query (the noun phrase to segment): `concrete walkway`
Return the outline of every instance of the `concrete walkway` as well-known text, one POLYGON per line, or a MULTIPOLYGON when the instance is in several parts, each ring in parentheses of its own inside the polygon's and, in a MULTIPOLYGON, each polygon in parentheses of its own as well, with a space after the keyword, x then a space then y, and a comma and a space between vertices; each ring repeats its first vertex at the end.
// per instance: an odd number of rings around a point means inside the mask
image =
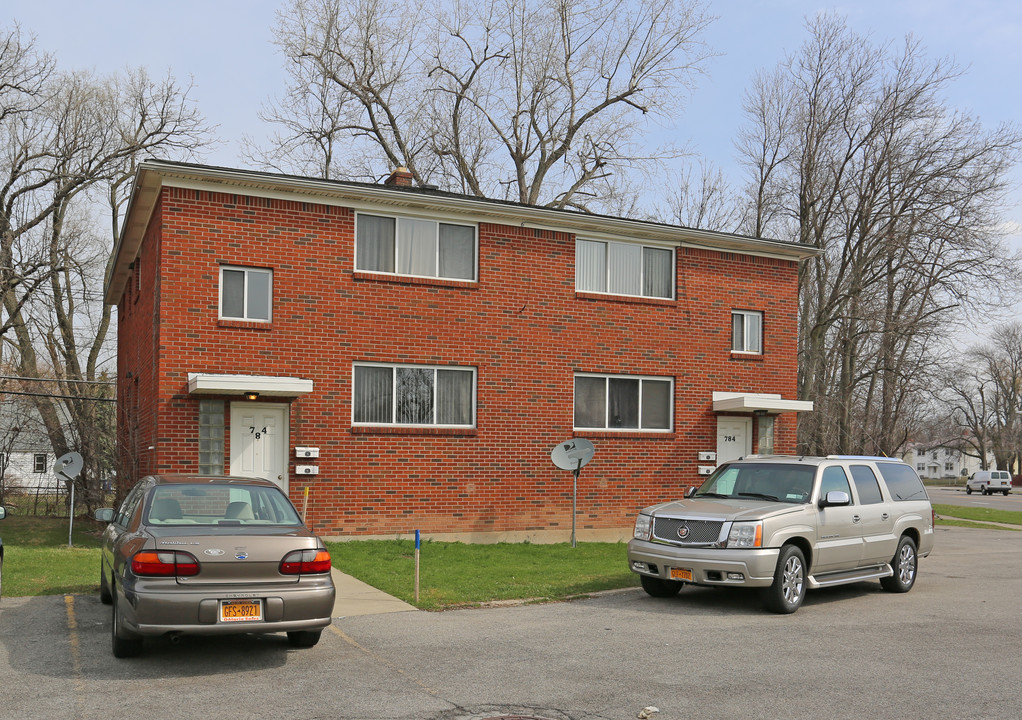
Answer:
POLYGON ((413 606, 389 595, 355 578, 340 572, 333 567, 332 576, 336 590, 336 598, 333 613, 334 618, 418 610, 413 606))

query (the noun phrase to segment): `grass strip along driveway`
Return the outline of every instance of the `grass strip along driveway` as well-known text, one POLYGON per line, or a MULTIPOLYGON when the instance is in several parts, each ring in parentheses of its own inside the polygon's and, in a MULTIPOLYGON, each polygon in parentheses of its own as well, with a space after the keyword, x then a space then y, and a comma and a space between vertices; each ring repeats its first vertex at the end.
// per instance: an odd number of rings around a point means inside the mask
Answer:
MULTIPOLYGON (((636 576, 627 569, 626 546, 622 543, 579 543, 575 549, 566 543, 549 545, 515 544, 477 545, 424 541, 420 553, 420 598, 414 602, 414 542, 410 540, 327 542, 336 568, 422 609, 436 610, 505 601, 560 600, 595 592, 638 585, 636 576)), ((0 525, 6 553, 3 570, 3 596, 86 594, 98 592, 99 538, 103 526, 88 518, 75 519, 74 547, 67 546, 68 520, 10 515, 0 525)), ((939 524, 992 529, 1022 530, 1022 512, 935 504, 939 524)))

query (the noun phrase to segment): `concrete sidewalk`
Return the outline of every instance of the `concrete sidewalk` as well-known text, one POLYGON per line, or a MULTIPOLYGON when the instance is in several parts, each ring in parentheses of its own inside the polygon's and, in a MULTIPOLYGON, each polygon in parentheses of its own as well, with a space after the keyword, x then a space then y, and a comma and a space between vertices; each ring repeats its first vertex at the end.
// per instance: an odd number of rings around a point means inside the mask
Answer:
POLYGON ((418 610, 413 606, 389 595, 365 583, 341 572, 333 567, 332 576, 336 590, 336 598, 333 613, 334 618, 418 610))

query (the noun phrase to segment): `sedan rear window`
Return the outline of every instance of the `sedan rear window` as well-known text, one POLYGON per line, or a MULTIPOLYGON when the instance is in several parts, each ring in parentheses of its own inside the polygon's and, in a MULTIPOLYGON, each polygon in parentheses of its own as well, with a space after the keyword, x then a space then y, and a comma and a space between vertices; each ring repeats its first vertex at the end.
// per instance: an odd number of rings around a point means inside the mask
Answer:
POLYGON ((147 522, 151 525, 226 525, 231 526, 276 525, 301 526, 302 522, 290 502, 278 488, 241 485, 174 484, 157 486, 153 491, 147 514, 147 522))

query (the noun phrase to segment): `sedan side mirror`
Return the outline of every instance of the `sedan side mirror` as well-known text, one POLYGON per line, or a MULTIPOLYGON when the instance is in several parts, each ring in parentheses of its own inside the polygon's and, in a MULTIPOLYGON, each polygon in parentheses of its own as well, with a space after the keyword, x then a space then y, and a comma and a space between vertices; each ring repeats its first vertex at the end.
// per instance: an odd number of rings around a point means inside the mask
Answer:
POLYGON ((94 516, 97 521, 109 523, 113 521, 114 515, 114 508, 101 508, 96 510, 94 516))
POLYGON ((819 502, 819 507, 824 508, 830 506, 847 506, 851 504, 851 499, 848 493, 841 491, 830 491, 819 502))

